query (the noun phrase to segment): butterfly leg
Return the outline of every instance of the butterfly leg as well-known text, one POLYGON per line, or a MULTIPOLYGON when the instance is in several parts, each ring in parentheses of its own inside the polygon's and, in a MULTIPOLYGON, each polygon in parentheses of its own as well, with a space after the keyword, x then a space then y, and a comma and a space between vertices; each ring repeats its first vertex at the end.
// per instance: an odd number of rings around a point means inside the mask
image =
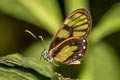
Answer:
POLYGON ((45 58, 44 55, 47 54, 47 50, 44 49, 41 54, 40 59, 41 61, 42 57, 45 58))
POLYGON ((56 66, 60 66, 54 63, 53 62, 53 57, 52 56, 47 54, 46 57, 47 61, 48 61, 52 64, 56 66))
POLYGON ((48 61, 52 64, 56 66, 60 66, 54 63, 53 62, 53 57, 47 53, 50 53, 48 51, 44 49, 42 53, 41 54, 40 60, 43 56, 44 59, 48 61))
POLYGON ((49 62, 52 64, 58 67, 59 65, 56 64, 52 62, 49 62))

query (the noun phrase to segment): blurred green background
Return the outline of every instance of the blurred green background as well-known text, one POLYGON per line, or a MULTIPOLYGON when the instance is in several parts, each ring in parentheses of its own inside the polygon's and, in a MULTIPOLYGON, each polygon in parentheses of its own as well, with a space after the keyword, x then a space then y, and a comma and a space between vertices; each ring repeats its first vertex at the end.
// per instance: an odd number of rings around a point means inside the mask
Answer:
POLYGON ((59 77, 63 80, 70 78, 76 80, 120 80, 120 0, 0 0, 0 57, 0 80, 58 80, 59 77), (60 67, 56 67, 44 60, 40 60, 40 55, 43 49, 41 46, 41 40, 36 40, 30 35, 24 32, 25 29, 27 29, 34 33, 37 36, 42 35, 45 41, 45 47, 49 48, 49 44, 52 37, 56 32, 65 19, 70 13, 79 8, 84 8, 90 11, 90 12, 92 16, 92 20, 93 24, 91 32, 88 39, 88 50, 84 59, 80 65, 69 66, 60 64, 60 67), (55 72, 61 74, 60 76, 56 75, 55 72))

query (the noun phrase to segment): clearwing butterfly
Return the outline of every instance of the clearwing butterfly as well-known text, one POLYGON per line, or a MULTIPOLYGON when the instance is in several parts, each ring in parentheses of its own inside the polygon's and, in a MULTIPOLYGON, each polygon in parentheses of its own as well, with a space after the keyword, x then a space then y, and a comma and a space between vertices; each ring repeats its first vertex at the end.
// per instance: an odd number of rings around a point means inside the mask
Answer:
MULTIPOLYGON (((69 65, 76 64, 80 64, 80 62, 84 56, 87 49, 87 42, 86 38, 87 38, 92 26, 92 21, 90 13, 85 9, 78 9, 74 11, 65 19, 65 21, 64 22, 58 30, 57 32, 52 39, 49 47, 49 50, 46 50, 45 47, 41 55, 42 57, 43 55, 45 59, 51 63, 57 66, 58 66, 57 64, 53 63, 54 60, 61 63, 69 65)), ((28 30, 25 30, 25 32, 27 32, 33 36, 33 37, 37 39, 37 37, 32 33, 28 30)), ((42 40, 43 42, 43 39, 40 35, 40 37, 42 40)))
POLYGON ((66 18, 64 22, 59 29, 52 39, 51 44, 50 42, 49 50, 44 49, 43 53, 42 51, 42 57, 43 55, 45 59, 53 64, 54 64, 53 62, 54 60, 61 63, 70 65, 75 64, 80 64, 81 59, 84 57, 87 47, 87 42, 86 38, 87 38, 90 31, 91 30, 92 22, 91 16, 89 12, 85 9, 81 9, 83 8, 79 9, 78 9, 74 11, 66 18))

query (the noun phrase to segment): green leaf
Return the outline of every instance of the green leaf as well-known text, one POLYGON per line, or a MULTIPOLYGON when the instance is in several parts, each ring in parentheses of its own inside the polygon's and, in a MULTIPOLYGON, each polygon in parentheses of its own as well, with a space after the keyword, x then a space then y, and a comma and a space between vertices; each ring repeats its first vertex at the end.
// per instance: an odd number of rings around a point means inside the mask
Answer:
POLYGON ((77 9, 82 8, 88 9, 88 3, 89 5, 88 0, 64 0, 65 6, 65 10, 68 16, 68 14, 69 14, 73 11, 77 9))
POLYGON ((4 57, 1 57, 0 59, 0 63, 5 64, 9 66, 20 66, 25 68, 32 69, 41 74, 47 77, 53 77, 54 75, 53 71, 51 70, 53 70, 51 66, 49 65, 51 64, 43 60, 40 61, 39 59, 34 59, 26 57, 21 56, 23 55, 17 54, 10 54, 12 55, 8 55, 4 57))
POLYGON ((60 77, 63 80, 78 80, 76 79, 72 79, 63 77, 60 73, 58 76, 58 74, 56 75, 52 70, 54 69, 51 69, 50 64, 51 63, 47 62, 44 60, 39 61, 39 60, 31 58, 25 57, 22 56, 22 55, 15 53, 17 54, 13 54, 2 57, 0 57, 0 75, 1 73, 0 78, 0 79, 4 79, 5 77, 5 80, 11 79, 18 80, 37 80, 41 79, 40 80, 44 78, 40 77, 40 74, 41 74, 45 76, 51 78, 51 80, 59 80, 60 77), (4 66, 2 65, 1 64, 5 64, 4 66), (37 73, 41 73, 39 74, 35 74, 37 73), (8 66, 5 66, 6 65, 8 66))
POLYGON ((0 0, 0 11, 7 14, 15 17, 26 21, 31 23, 37 25, 37 26, 45 29, 52 34, 54 34, 60 25, 62 20, 61 12, 57 1, 55 0, 52 1, 48 0, 30 0, 32 1, 26 0, 0 0))
POLYGON ((82 75, 79 76, 79 78, 85 80, 83 79, 90 80, 119 80, 120 76, 119 78, 119 73, 118 71, 120 66, 119 65, 119 60, 116 53, 113 49, 113 48, 108 45, 105 43, 102 42, 98 44, 93 46, 94 47, 89 48, 89 52, 86 57, 86 66, 84 71, 82 75))
POLYGON ((120 3, 117 4, 113 6, 112 5, 112 9, 111 7, 110 10, 106 12, 106 14, 102 17, 100 21, 96 26, 91 32, 91 41, 94 43, 99 41, 103 38, 115 32, 120 30, 120 14, 119 16, 120 12, 120 3))
POLYGON ((38 78, 34 75, 33 74, 28 72, 24 70, 25 71, 14 68, 7 67, 3 66, 2 68, 0 65, 0 80, 39 80, 39 78, 38 78))

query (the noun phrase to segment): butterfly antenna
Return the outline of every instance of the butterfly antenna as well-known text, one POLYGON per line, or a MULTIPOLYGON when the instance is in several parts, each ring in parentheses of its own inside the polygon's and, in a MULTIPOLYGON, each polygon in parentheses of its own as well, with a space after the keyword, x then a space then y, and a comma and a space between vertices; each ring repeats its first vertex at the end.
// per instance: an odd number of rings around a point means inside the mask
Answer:
POLYGON ((25 32, 29 33, 29 34, 37 40, 39 39, 30 31, 29 30, 25 30, 25 32))
MULTIPOLYGON (((29 33, 31 36, 37 40, 39 39, 30 31, 29 30, 25 30, 25 32, 29 33)), ((43 49, 45 50, 44 41, 42 37, 43 36, 39 36, 39 37, 42 41, 42 45, 41 43, 43 49)), ((43 55, 41 52, 40 61, 43 55)))
MULTIPOLYGON (((42 36, 39 36, 39 37, 42 41, 42 46, 44 50, 43 51, 47 50, 46 49, 44 45, 44 40, 42 36)), ((42 59, 42 56, 44 56, 43 53, 41 53, 40 60, 42 59)))
POLYGON ((44 45, 44 40, 42 36, 39 36, 39 37, 42 41, 42 45, 45 51, 45 49, 46 49, 44 45))

